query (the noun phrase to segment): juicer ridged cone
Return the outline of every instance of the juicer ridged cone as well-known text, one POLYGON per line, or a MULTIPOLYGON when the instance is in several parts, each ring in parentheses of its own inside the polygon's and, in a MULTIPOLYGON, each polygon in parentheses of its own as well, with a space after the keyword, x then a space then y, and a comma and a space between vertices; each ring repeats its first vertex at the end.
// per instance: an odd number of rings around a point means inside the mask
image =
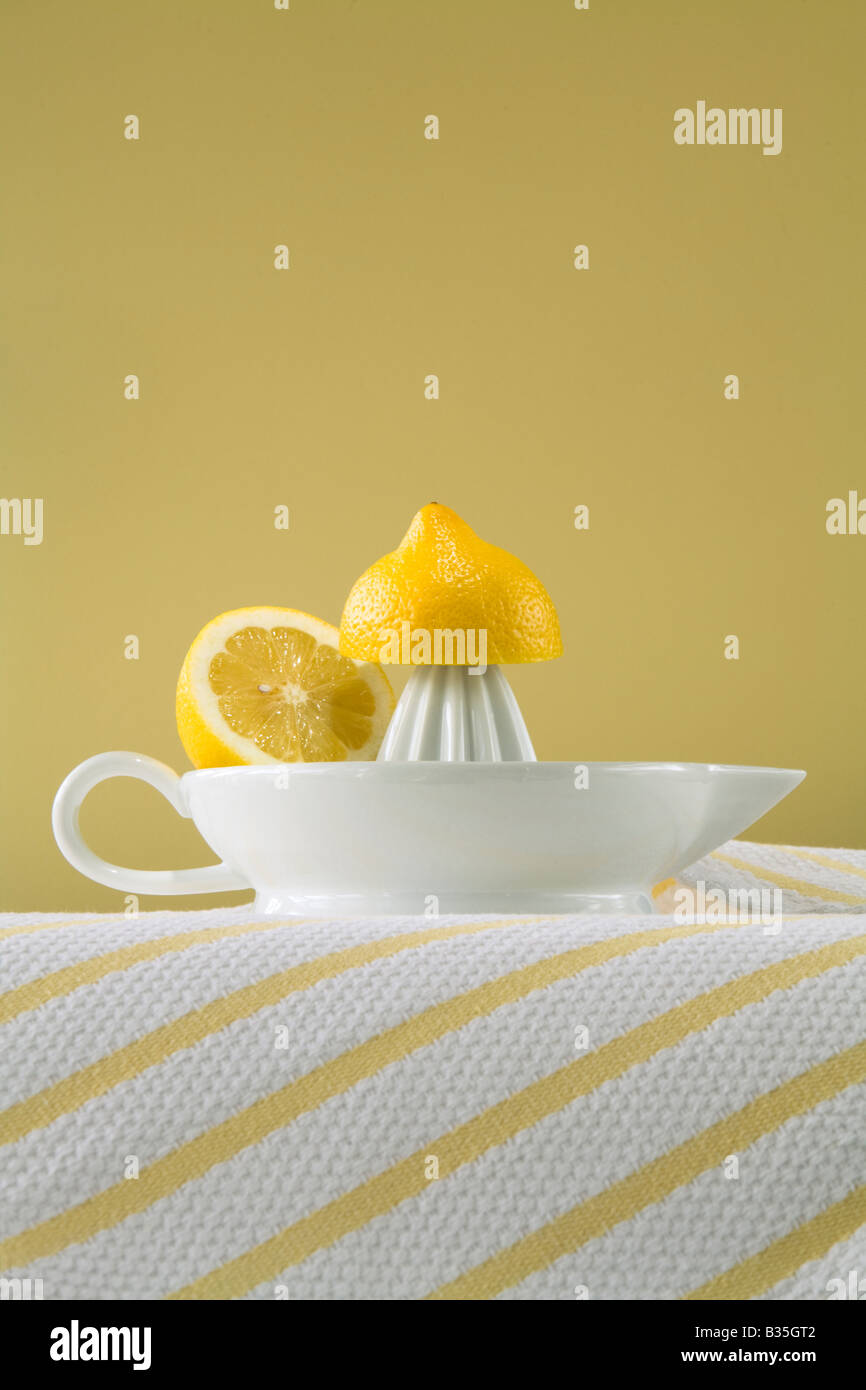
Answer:
POLYGON ((414 668, 392 718, 378 755, 378 761, 406 762, 419 761, 479 762, 537 761, 534 749, 514 694, 499 667, 491 666, 485 669, 450 666, 419 666, 414 668))

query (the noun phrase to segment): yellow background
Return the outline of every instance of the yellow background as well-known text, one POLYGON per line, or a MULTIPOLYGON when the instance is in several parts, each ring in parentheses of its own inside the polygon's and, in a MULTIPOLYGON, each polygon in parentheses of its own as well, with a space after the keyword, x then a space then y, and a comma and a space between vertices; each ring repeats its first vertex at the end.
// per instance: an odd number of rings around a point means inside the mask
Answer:
MULTIPOLYGON (((251 604, 296 605, 336 622, 351 581, 399 539, 416 508, 435 497, 535 568, 558 604, 567 651, 559 662, 510 671, 541 759, 687 759, 806 767, 807 783, 751 832, 753 838, 823 846, 866 844, 863 599, 866 538, 826 535, 825 502, 866 484, 854 405, 862 399, 862 62, 866 8, 857 2, 596 0, 582 13, 568 0, 296 0, 282 13, 265 0, 5 3, 5 371, 3 496, 44 497, 45 539, 39 548, 2 536, 3 909, 119 910, 119 895, 81 879, 55 850, 48 820, 55 786, 77 761, 106 748, 133 748, 185 767, 174 725, 174 682, 189 641, 220 610, 251 604), (672 113, 702 98, 710 105, 784 108, 784 149, 675 147, 672 113), (291 507, 291 531, 273 529, 273 507, 291 507), (740 375, 741 400, 723 399, 725 374, 740 375), (290 245, 291 270, 273 269, 273 247, 290 245), (576 243, 590 246, 590 270, 571 268, 576 243), (590 532, 573 529, 576 504, 590 505, 590 532), (141 400, 123 399, 126 374, 140 375, 141 400), (740 636, 741 660, 723 660, 727 633, 740 636), (424 400, 426 374, 440 375, 441 400, 424 400), (141 660, 124 660, 125 635, 139 635, 141 660), (128 113, 142 122, 139 142, 122 138, 128 113), (439 142, 423 138, 426 114, 441 119, 439 142)), ((97 851, 120 862, 155 868, 211 861, 195 832, 146 787, 119 781, 93 792, 81 820, 97 851)))

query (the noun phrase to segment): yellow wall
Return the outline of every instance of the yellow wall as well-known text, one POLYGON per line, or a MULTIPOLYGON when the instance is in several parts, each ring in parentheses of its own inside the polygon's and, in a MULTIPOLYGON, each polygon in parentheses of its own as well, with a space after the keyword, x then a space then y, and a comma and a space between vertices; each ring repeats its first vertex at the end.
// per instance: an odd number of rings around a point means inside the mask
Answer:
MULTIPOLYGON (((862 399, 862 63, 866 8, 853 0, 595 1, 582 13, 568 0, 293 0, 287 13, 262 0, 16 4, 5 7, 3 110, 9 242, 3 495, 44 497, 43 545, 2 535, 3 909, 119 910, 118 895, 79 878, 55 850, 48 821, 53 790, 76 761, 105 748, 135 748, 184 767, 173 718, 175 677, 192 636, 216 612, 248 604, 294 605, 336 621, 351 580, 400 537, 417 507, 436 497, 535 568, 558 602, 567 652, 557 663, 514 671, 514 683, 542 759, 669 759, 805 766, 809 780, 752 837, 821 846, 866 844, 863 603, 866 536, 828 536, 825 503, 866 483, 857 407, 862 399), (675 146, 673 111, 697 103, 784 109, 783 150, 675 146), (273 529, 273 506, 290 505, 291 531, 273 529), (273 247, 290 245, 291 270, 273 269, 273 247), (425 374, 440 375, 441 400, 424 400, 425 374), (576 243, 589 245, 590 270, 571 268, 576 243), (141 140, 123 139, 125 115, 140 116, 141 140), (590 505, 589 533, 572 526, 577 503, 590 505), (724 660, 723 638, 739 635, 741 660, 724 660), (740 376, 741 399, 724 400, 726 373, 740 376), (123 399, 128 373, 140 375, 141 400, 123 399), (140 661, 124 660, 125 635, 140 637, 140 661), (423 138, 426 115, 440 118, 439 142, 423 138)), ((94 793, 81 821, 101 854, 145 868, 209 860, 194 831, 146 788, 117 782, 94 793)))

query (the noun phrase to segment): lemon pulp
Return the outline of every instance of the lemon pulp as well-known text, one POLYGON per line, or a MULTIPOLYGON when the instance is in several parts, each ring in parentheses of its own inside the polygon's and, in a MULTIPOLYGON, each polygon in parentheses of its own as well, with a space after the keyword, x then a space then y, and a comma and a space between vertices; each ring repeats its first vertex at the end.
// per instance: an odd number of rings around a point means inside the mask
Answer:
POLYGON ((369 687, 358 675, 354 664, 333 650, 317 643, 310 634, 287 627, 264 628, 246 627, 235 633, 209 663, 208 680, 224 720, 235 733, 254 742, 261 750, 277 760, 340 760, 363 747, 371 737, 375 700, 369 687))
POLYGON ((336 761, 374 758, 393 708, 393 693, 380 667, 361 663, 337 651, 338 629, 297 610, 252 609, 225 614, 206 626, 190 648, 178 683, 177 706, 178 729, 186 751, 197 768, 250 763, 336 761))

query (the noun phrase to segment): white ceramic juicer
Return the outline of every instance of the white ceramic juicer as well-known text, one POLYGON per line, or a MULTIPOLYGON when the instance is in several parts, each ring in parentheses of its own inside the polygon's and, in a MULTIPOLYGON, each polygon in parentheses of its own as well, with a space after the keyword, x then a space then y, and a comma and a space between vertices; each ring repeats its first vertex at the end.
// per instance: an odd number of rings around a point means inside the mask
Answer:
POLYGON ((67 860, 88 877, 126 894, 173 895, 253 889, 262 914, 338 917, 381 915, 608 913, 653 912, 653 888, 743 831, 797 785, 805 774, 798 770, 711 764, 539 762, 500 661, 545 660, 561 651, 557 615, 543 586, 519 560, 480 540, 451 510, 434 503, 419 511, 401 545, 358 580, 344 610, 339 646, 353 661, 375 661, 380 603, 390 604, 391 620, 418 617, 401 609, 411 585, 394 578, 394 567, 409 562, 426 580, 421 601, 424 628, 449 628, 454 598, 500 617, 490 667, 427 664, 414 667, 374 761, 293 762, 204 768, 179 777, 162 762, 133 753, 107 753, 91 758, 70 773, 55 797, 53 822, 56 839, 67 860), (191 817, 220 862, 196 870, 129 870, 102 860, 84 843, 77 812, 91 786, 117 775, 137 777, 160 790, 182 816, 191 817))
POLYGON ((538 762, 510 688, 497 667, 482 676, 451 668, 420 668, 411 675, 376 761, 217 768, 177 775, 163 763, 136 753, 107 753, 88 760, 70 774, 55 798, 53 821, 57 842, 70 863, 89 877, 124 894, 171 895, 253 889, 261 913, 325 918, 399 914, 492 913, 652 913, 652 888, 739 833, 794 788, 806 774, 796 770, 707 764, 538 762), (182 816, 190 817, 222 862, 198 869, 153 871, 122 868, 102 860, 85 844, 78 825, 78 806, 93 785, 115 775, 138 777, 160 790, 182 816))

